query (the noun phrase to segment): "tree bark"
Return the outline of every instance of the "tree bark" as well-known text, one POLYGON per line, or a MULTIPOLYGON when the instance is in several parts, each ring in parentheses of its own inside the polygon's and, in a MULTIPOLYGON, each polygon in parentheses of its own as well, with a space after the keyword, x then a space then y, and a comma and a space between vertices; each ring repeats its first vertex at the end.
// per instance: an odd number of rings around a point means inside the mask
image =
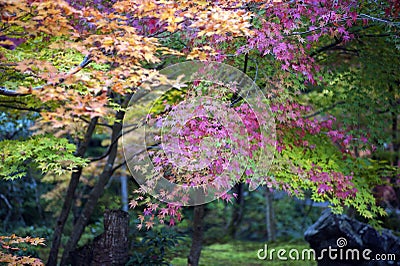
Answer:
MULTIPOLYGON (((115 122, 112 128, 111 143, 110 151, 108 156, 107 161, 102 172, 99 177, 99 179, 91 191, 88 198, 78 219, 73 227, 72 233, 70 238, 65 246, 60 265, 65 266, 72 250, 74 250, 83 232, 92 213, 95 208, 99 198, 103 194, 105 185, 107 184, 113 172, 113 167, 115 160, 117 156, 118 142, 117 140, 120 136, 122 129, 122 121, 124 117, 125 113, 124 111, 118 111, 115 118, 116 118, 115 122)), ((126 107, 128 105, 130 97, 126 97, 122 107, 126 107)))
POLYGON ((204 227, 203 221, 204 215, 204 205, 203 205, 194 206, 193 231, 192 242, 190 252, 188 258, 188 266, 198 266, 201 252, 202 248, 203 239, 204 227))
MULTIPOLYGON (((58 253, 61 240, 62 233, 72 205, 75 191, 79 183, 79 180, 82 172, 82 168, 78 167, 71 175, 71 177, 61 212, 57 220, 56 226, 54 231, 51 249, 47 263, 48 266, 57 266, 58 253)), ((83 157, 85 154, 95 129, 96 125, 98 121, 98 117, 94 117, 90 122, 83 140, 80 144, 76 152, 76 156, 83 157)))
POLYGON ((100 240, 95 243, 93 251, 93 260, 92 265, 112 265, 114 266, 125 265, 128 260, 129 254, 128 256, 129 247, 128 243, 129 221, 129 216, 127 212, 119 210, 113 211, 109 210, 105 212, 104 219, 104 232, 100 240))
POLYGON ((104 214, 104 232, 99 236, 94 239, 93 243, 85 245, 85 246, 76 250, 71 253, 70 264, 76 266, 86 266, 91 265, 95 266, 100 265, 105 265, 122 266, 126 264, 129 258, 128 231, 129 233, 129 216, 127 212, 119 210, 107 210, 104 214))

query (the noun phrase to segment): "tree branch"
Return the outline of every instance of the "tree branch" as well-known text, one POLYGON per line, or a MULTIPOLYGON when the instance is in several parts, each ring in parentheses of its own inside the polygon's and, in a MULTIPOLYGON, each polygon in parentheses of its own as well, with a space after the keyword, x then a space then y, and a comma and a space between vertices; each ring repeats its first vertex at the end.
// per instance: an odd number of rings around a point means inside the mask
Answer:
MULTIPOLYGON (((85 67, 92 62, 91 58, 91 54, 87 55, 79 65, 68 72, 64 78, 60 78, 57 83, 51 83, 49 82, 45 85, 41 86, 37 86, 31 89, 34 90, 38 90, 42 89, 47 85, 56 86, 62 83, 68 78, 77 73, 85 67)), ((1 86, 0 87, 0 95, 15 97, 18 96, 24 96, 31 95, 31 93, 30 92, 26 93, 21 93, 14 90, 11 90, 5 87, 1 86)))
MULTIPOLYGON (((97 123, 98 126, 102 126, 110 128, 112 128, 112 125, 107 124, 103 123, 97 123)), ((85 122, 89 124, 91 121, 90 121, 85 118, 81 116, 78 117, 78 118, 85 122)))
POLYGON ((310 54, 311 58, 312 57, 322 52, 330 49, 336 46, 342 42, 342 39, 340 38, 335 38, 335 41, 332 43, 325 46, 321 47, 315 51, 310 54))
POLYGON ((0 107, 3 107, 13 109, 26 111, 41 112, 41 109, 32 108, 24 107, 14 106, 0 103, 0 107))
POLYGON ((13 208, 8 199, 7 200, 7 196, 6 198, 3 194, 0 194, 0 198, 3 199, 3 200, 7 206, 10 210, 13 209, 13 208))
POLYGON ((135 130, 140 126, 138 124, 137 126, 125 132, 121 132, 109 146, 106 152, 102 155, 98 157, 93 158, 89 158, 90 162, 98 161, 103 159, 107 157, 110 153, 112 150, 112 148, 118 141, 123 135, 123 133, 127 134, 135 130))
POLYGON ((373 16, 362 13, 358 15, 360 16, 359 17, 363 18, 367 18, 374 21, 385 23, 390 25, 391 26, 400 26, 400 22, 395 22, 388 20, 375 17, 373 17, 373 16))
POLYGON ((340 105, 345 103, 345 101, 340 101, 338 102, 337 102, 330 106, 322 109, 314 113, 304 116, 303 118, 310 118, 318 115, 326 111, 334 109, 337 105, 340 105))
POLYGON ((123 162, 114 167, 111 172, 111 175, 113 175, 116 170, 117 170, 126 164, 126 161, 123 162))

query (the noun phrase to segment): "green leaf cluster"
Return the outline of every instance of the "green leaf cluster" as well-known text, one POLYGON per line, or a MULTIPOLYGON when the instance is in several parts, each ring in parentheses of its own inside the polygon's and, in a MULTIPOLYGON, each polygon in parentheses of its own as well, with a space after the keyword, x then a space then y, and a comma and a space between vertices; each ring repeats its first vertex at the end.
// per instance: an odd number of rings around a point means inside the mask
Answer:
POLYGON ((8 180, 24 177, 29 170, 33 168, 39 169, 43 174, 50 173, 61 175, 66 171, 70 171, 79 166, 85 166, 88 162, 84 159, 73 155, 76 148, 74 144, 69 143, 67 139, 63 138, 58 138, 48 135, 37 135, 25 140, 5 140, 0 142, 0 148, 3 152, 0 156, 0 178, 8 180))

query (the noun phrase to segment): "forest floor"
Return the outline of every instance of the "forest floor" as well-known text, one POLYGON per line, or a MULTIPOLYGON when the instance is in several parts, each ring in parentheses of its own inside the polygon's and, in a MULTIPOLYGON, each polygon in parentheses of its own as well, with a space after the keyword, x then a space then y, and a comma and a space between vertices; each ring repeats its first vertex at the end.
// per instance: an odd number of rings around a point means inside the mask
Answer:
MULTIPOLYGON (((266 243, 260 242, 238 241, 234 241, 222 244, 213 244, 208 246, 204 246, 202 250, 199 264, 202 266, 228 266, 244 265, 248 266, 275 265, 305 265, 318 265, 314 260, 291 260, 289 257, 289 251, 295 249, 299 251, 301 259, 301 251, 309 248, 308 242, 297 240, 293 242, 282 242, 268 243, 268 256, 272 249, 276 249, 273 255, 273 260, 269 260, 269 258, 262 260, 258 258, 257 254, 260 249, 264 249, 266 243), (277 252, 280 248, 287 250, 284 256, 288 258, 288 260, 279 260, 277 257, 277 252)), ((182 256, 188 252, 178 252, 174 254, 176 257, 170 261, 170 265, 176 266, 187 265, 187 258, 182 256)), ((261 253, 262 256, 265 253, 261 253)))

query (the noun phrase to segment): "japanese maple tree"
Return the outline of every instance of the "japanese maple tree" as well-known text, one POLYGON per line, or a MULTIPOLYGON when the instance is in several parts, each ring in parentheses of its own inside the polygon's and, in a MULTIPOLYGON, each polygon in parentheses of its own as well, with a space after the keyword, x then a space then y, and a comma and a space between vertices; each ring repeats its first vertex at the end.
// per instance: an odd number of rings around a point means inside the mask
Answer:
MULTIPOLYGON (((130 102, 136 102, 152 90, 151 84, 170 84, 158 70, 175 62, 195 59, 224 62, 237 66, 235 59, 244 57, 244 70, 252 59, 263 63, 267 77, 257 81, 266 87, 265 93, 277 124, 276 159, 269 175, 265 180, 267 186, 301 196, 305 189, 312 189, 314 200, 326 200, 331 202, 335 211, 342 211, 344 206, 354 206, 365 218, 373 218, 384 212, 376 206, 370 188, 379 181, 362 179, 360 161, 346 152, 346 146, 353 145, 353 137, 346 128, 335 128, 334 117, 313 118, 309 116, 312 108, 298 101, 297 95, 310 84, 320 84, 321 75, 319 66, 312 55, 327 49, 318 45, 333 39, 334 45, 344 44, 354 38, 353 28, 371 21, 385 23, 390 27, 398 27, 398 2, 393 0, 382 3, 349 0, 261 1, 185 1, 150 0, 71 1, 29 0, 20 1, 2 0, 0 4, 0 66, 4 75, 0 76, 0 106, 3 112, 35 113, 35 136, 25 140, 0 142, 6 152, 1 156, 0 176, 4 178, 23 177, 29 163, 46 173, 67 174, 71 175, 62 210, 57 220, 48 265, 56 265, 62 234, 80 178, 88 164, 96 164, 99 178, 91 191, 79 217, 73 227, 72 234, 64 250, 61 265, 66 265, 70 253, 76 246, 100 196, 109 179, 125 162, 118 145, 123 131, 122 121, 130 102), (98 158, 87 158, 86 153, 93 134, 100 131, 109 133, 109 145, 106 152, 98 158), (376 17, 362 10, 374 10, 371 6, 383 12, 385 18, 376 17), (344 148, 341 152, 334 143, 344 148)), ((185 125, 186 132, 199 132, 197 137, 186 134, 189 143, 188 152, 194 154, 199 137, 218 137, 224 135, 215 122, 200 117, 195 123, 185 125)), ((173 224, 179 217, 179 206, 172 204, 164 206, 144 201, 148 205, 140 221, 147 221, 146 227, 150 228, 156 216, 173 224)), ((257 137, 257 122, 244 103, 237 103, 236 110, 243 116, 254 142, 260 141, 257 137)), ((224 150, 220 150, 212 170, 217 172, 224 164, 224 150)), ((203 175, 193 176, 187 175, 183 182, 203 183, 203 175)), ((155 164, 163 165, 163 156, 154 156, 155 164)), ((134 206, 144 199, 141 195, 130 204, 134 206)), ((249 169, 244 173, 250 176, 255 169, 249 169)), ((363 137, 357 145, 367 142, 363 137)), ((228 150, 229 143, 223 143, 228 150)))

